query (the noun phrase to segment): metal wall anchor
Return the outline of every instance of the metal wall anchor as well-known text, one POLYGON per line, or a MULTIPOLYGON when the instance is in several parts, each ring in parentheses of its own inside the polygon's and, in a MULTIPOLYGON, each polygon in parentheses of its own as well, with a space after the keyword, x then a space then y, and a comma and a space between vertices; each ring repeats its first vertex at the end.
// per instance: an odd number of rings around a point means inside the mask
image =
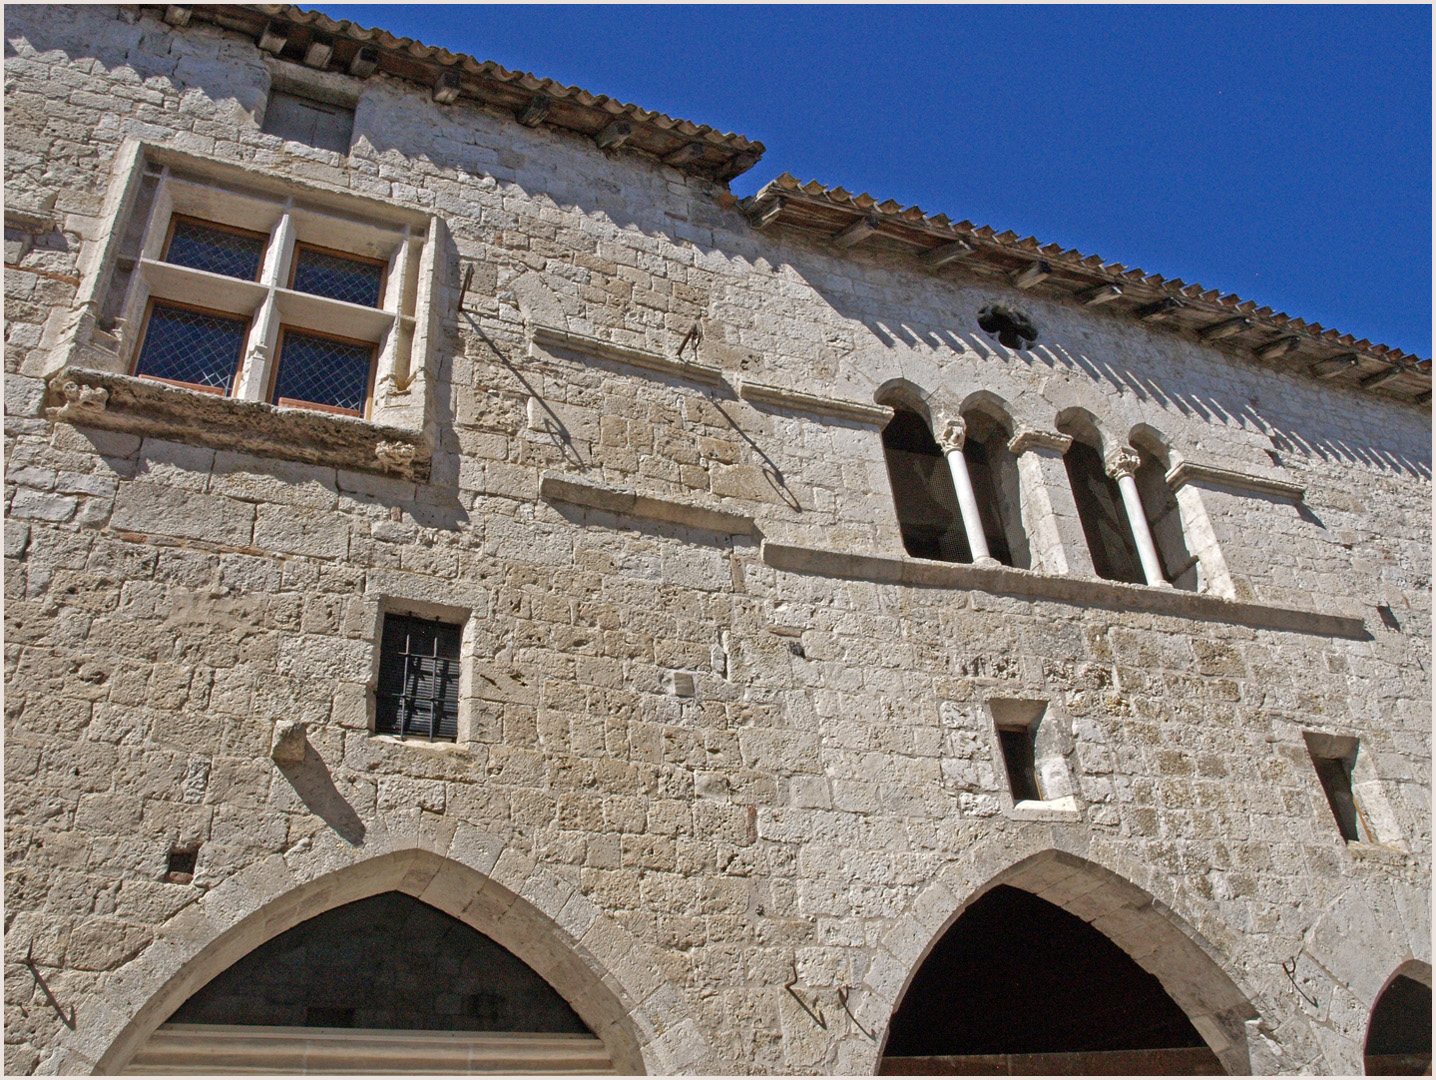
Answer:
POLYGON ((857 1019, 848 1006, 848 993, 852 988, 843 986, 838 989, 837 994, 842 1007, 859 1031, 871 1041, 877 1042, 875 1034, 866 1030, 857 1019))
POLYGON ((795 965, 792 965, 793 977, 791 981, 785 985, 785 989, 799 1005, 822 1029, 827 1030, 828 1024, 821 1014, 808 1006, 796 992, 794 987, 798 981, 798 977, 795 965))
POLYGON ((36 983, 44 993, 50 1005, 55 1009, 61 1020, 70 1030, 75 1030, 75 1008, 71 1007, 68 1017, 41 975, 33 959, 33 940, 28 947, 25 962, 29 968, 36 983))

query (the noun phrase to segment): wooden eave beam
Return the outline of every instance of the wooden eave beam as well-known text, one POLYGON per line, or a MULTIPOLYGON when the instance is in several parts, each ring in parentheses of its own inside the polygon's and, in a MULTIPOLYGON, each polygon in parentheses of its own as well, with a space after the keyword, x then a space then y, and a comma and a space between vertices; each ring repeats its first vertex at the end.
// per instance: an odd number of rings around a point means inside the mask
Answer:
POLYGON ((1011 274, 1010 278, 1012 285, 1021 290, 1029 289, 1046 280, 1053 275, 1053 269, 1050 263, 1040 259, 1032 262, 1026 267, 1011 274))
POLYGON ((878 231, 882 219, 877 215, 867 215, 853 222, 831 237, 831 242, 836 246, 842 248, 850 248, 878 231))
POLYGON ((1386 370, 1368 376, 1360 380, 1360 386, 1365 389, 1374 389, 1385 385, 1407 374, 1411 369, 1397 363, 1386 370))
POLYGON ((1204 341, 1219 341, 1235 335, 1254 326, 1253 321, 1245 316, 1239 316, 1207 325, 1197 330, 1198 336, 1204 341))
POLYGON ((1351 371, 1359 365, 1360 359, 1355 353, 1347 353, 1317 361, 1310 366, 1310 371, 1317 377, 1323 379, 1330 379, 1340 374, 1351 371))
POLYGON ((959 239, 949 243, 943 244, 920 254, 916 257, 919 264, 929 269, 936 269, 957 260, 966 258, 974 253, 976 249, 973 245, 965 240, 959 239))
POLYGON ((1085 306, 1090 307, 1102 305, 1121 298, 1125 292, 1124 286, 1119 283, 1103 282, 1089 288, 1083 289, 1076 294, 1077 300, 1085 306))
POLYGON ((1252 348, 1253 354, 1263 361, 1272 361, 1285 356, 1296 349, 1301 343, 1300 339, 1294 336, 1285 336, 1252 348))
POLYGON ((515 118, 519 124, 531 128, 539 127, 549 115, 553 102, 551 98, 543 94, 535 94, 528 101, 516 114, 515 118))

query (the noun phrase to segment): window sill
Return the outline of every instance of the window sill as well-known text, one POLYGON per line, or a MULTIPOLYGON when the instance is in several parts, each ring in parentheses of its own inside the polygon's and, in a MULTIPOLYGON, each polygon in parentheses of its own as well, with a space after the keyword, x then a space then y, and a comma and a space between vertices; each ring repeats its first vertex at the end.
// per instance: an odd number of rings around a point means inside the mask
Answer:
POLYGON ((392 745, 436 751, 444 754, 459 753, 467 753, 467 746, 455 740, 432 740, 420 737, 408 737, 371 731, 370 736, 373 741, 392 745))
POLYGON ((427 482, 431 454, 421 432, 372 423, 359 418, 302 408, 281 408, 268 403, 219 396, 153 380, 69 366, 50 379, 45 413, 49 420, 313 464, 427 482))
POLYGON ((1074 796, 1070 796, 1059 799, 1051 800, 1023 800, 1015 803, 1005 811, 1006 816, 1013 820, 1062 822, 1075 822, 1081 820, 1081 812, 1074 796))
POLYGON ((1254 602, 1238 601, 1178 590, 1097 579, 1046 575, 1003 566, 988 567, 891 556, 855 554, 802 546, 762 542, 762 559, 766 565, 787 572, 923 587, 980 591, 994 594, 1172 616, 1358 640, 1372 640, 1362 618, 1254 602))

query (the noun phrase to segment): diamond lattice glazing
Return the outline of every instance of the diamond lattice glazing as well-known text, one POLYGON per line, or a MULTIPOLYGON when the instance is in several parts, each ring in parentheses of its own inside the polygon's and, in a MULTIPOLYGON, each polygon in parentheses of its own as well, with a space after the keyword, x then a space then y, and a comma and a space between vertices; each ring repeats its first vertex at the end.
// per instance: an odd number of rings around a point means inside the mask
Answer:
POLYGON ((378 307, 384 268, 382 264, 347 258, 309 247, 299 246, 295 252, 294 290, 372 307, 378 307))
POLYGON ((286 330, 282 346, 274 397, 276 403, 282 398, 336 407, 362 414, 367 394, 369 375, 375 346, 347 342, 286 330))
POLYGON ((262 260, 265 241, 264 237, 239 233, 187 220, 176 220, 164 261, 174 264, 252 281, 257 278, 262 260))
POLYGON ((217 388, 227 392, 239 362, 248 326, 247 320, 216 315, 155 303, 144 337, 144 344, 136 369, 136 374, 217 388))

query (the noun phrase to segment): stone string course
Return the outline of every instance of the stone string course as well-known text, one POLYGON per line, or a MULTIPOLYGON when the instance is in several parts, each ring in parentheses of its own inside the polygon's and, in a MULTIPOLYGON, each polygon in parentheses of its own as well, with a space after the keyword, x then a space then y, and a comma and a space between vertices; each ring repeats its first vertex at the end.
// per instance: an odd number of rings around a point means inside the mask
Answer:
POLYGON ((656 1072, 873 1072, 879 1050, 841 1011, 838 988, 877 1038, 926 947, 974 894, 1021 863, 1037 875, 1057 851, 1125 880, 1207 955, 1252 1007, 1222 1029, 1253 1072, 1359 1072, 1368 1010, 1398 967, 1430 977, 1430 415, 1415 407, 1241 364, 1193 341, 999 289, 752 229, 703 182, 472 106, 445 108, 384 75, 362 83, 350 157, 260 133, 269 69, 253 43, 204 24, 181 29, 110 7, 16 6, 6 11, 6 201, 54 197, 53 225, 6 272, 5 1067, 14 1073, 118 1069, 200 970, 347 895, 399 886, 488 928, 558 986, 630 1067, 656 1072), (434 355, 439 435, 427 484, 45 420, 46 321, 68 310, 122 140, 136 139, 441 214, 450 237, 434 355), (1003 401, 1016 427, 1052 431, 1064 410, 1086 409, 1115 441, 1146 424, 1183 457, 1273 471, 1307 491, 1303 503, 1210 484, 1201 493, 1240 600, 1363 613, 1368 632, 1356 640, 990 594, 790 573, 763 563, 760 539, 856 554, 902 555, 876 426, 742 400, 740 379, 863 403, 894 380, 960 401, 981 390, 1003 401), (369 734, 380 612, 395 604, 466 609, 471 660, 458 745, 431 748, 369 734), (1005 810, 987 700, 1041 699, 1068 733, 1080 821, 1022 821, 1005 810), (1304 729, 1358 735, 1400 843, 1346 846, 1335 829, 1301 737, 1304 729), (539 497, 544 473, 753 518, 762 537, 726 534, 539 497), (697 361, 725 373, 719 386, 530 342, 534 325, 669 357, 698 321, 697 361), (975 310, 997 300, 1022 307, 1040 330, 1036 346, 1013 353, 976 330, 975 310), (268 755, 276 723, 306 724, 309 770, 283 770, 268 755), (170 848, 198 844, 194 883, 164 881, 170 848), (794 975, 832 1023, 820 1030, 783 989, 794 975), (25 966, 28 953, 76 1022, 64 1027, 25 966))

